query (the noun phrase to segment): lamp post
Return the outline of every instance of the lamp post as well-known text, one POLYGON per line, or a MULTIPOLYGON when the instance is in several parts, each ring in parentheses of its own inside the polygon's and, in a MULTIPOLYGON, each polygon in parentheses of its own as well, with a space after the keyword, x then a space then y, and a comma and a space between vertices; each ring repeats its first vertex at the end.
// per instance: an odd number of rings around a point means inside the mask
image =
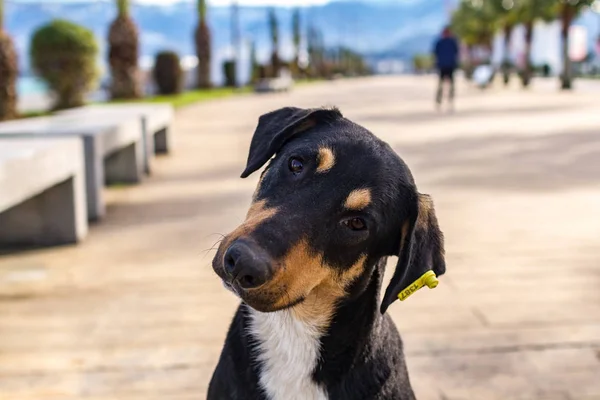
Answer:
POLYGON ((234 87, 239 87, 238 74, 239 69, 241 61, 240 50, 240 29, 239 12, 239 8, 238 1, 232 1, 231 18, 231 33, 233 64, 233 73, 234 87))
POLYGON ((596 43, 596 53, 598 58, 600 58, 600 0, 595 0, 593 4, 592 2, 591 9, 592 11, 597 14, 598 18, 598 24, 599 28, 598 35, 596 43))

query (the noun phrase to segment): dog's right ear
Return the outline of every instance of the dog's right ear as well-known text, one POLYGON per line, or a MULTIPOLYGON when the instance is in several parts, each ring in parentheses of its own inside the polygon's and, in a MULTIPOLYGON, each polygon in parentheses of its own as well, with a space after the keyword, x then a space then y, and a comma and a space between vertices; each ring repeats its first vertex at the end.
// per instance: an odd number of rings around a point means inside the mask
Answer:
POLYGON ((303 109, 292 107, 287 107, 262 115, 259 119, 258 125, 255 131, 251 142, 247 165, 241 177, 245 178, 263 166, 273 155, 277 153, 290 138, 297 134, 315 126, 320 122, 341 118, 342 114, 336 109, 303 109))
POLYGON ((407 201, 408 217, 401 229, 401 241, 398 251, 398 262, 392 278, 386 290, 380 309, 382 315, 392 303, 397 300, 400 293, 411 287, 414 282, 429 271, 433 271, 436 277, 444 274, 446 270, 444 251, 444 241, 443 234, 439 227, 431 196, 416 193, 407 201))

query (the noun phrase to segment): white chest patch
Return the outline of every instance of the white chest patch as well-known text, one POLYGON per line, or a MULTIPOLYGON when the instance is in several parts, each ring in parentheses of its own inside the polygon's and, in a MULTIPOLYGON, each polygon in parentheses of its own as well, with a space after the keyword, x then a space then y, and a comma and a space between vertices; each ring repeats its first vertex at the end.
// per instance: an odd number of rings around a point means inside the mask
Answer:
POLYGON ((312 380, 312 374, 316 366, 320 350, 320 331, 316 327, 296 319, 290 311, 285 310, 272 313, 261 313, 251 309, 251 318, 250 333, 257 342, 258 348, 258 359, 261 363, 260 384, 270 400, 328 400, 326 391, 312 380))

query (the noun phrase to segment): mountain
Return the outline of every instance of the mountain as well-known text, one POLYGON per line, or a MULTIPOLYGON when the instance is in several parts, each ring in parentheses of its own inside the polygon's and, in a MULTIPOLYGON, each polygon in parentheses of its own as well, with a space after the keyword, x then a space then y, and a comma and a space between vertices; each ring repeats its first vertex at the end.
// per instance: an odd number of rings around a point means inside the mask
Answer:
MULTIPOLYGON (((322 31, 326 45, 342 44, 365 53, 375 53, 395 49, 399 45, 407 47, 405 52, 408 57, 415 52, 427 50, 434 35, 446 21, 445 0, 357 1, 333 1, 324 5, 302 8, 303 22, 305 26, 309 23, 317 27, 322 31)), ((83 2, 57 2, 47 3, 41 1, 9 2, 5 7, 7 27, 15 39, 23 68, 28 65, 28 44, 33 31, 42 24, 54 18, 65 18, 90 28, 100 41, 102 54, 106 52, 105 40, 109 24, 115 16, 115 6, 113 1, 83 2)), ((164 6, 158 5, 134 3, 131 14, 140 27, 142 54, 147 58, 164 49, 176 50, 180 55, 194 55, 194 49, 192 32, 196 24, 197 15, 194 2, 182 2, 164 6)), ((242 35, 246 41, 254 40, 257 44, 259 60, 266 61, 269 55, 270 47, 266 7, 241 7, 239 11, 242 35)), ((230 7, 209 7, 209 18, 217 59, 222 59, 230 53, 230 7)), ((291 8, 280 7, 275 10, 279 18, 282 56, 291 57, 291 8)))

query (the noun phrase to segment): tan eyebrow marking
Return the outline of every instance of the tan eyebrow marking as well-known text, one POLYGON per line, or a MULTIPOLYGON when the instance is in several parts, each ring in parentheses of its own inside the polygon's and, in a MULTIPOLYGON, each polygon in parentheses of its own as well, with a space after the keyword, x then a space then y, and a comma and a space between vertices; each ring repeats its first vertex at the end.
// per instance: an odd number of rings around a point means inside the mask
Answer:
POLYGON ((335 162, 335 156, 330 148, 324 147, 319 148, 318 162, 318 166, 316 171, 319 173, 323 173, 328 171, 334 166, 335 162))
POLYGON ((361 210, 368 206, 371 202, 371 189, 356 189, 351 192, 348 196, 344 204, 345 208, 353 210, 361 210))

